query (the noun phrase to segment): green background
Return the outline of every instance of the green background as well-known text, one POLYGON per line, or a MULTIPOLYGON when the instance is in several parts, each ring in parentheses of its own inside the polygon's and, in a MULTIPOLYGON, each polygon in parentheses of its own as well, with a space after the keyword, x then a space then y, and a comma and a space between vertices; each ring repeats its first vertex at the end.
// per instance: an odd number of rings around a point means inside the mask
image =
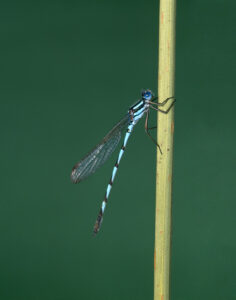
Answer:
MULTIPOLYGON (((158 1, 2 1, 0 5, 0 68, 1 175, 0 214, 1 244, 0 249, 0 299, 7 300, 101 299, 106 300, 153 299, 153 266, 155 187, 155 147, 145 134, 142 121, 137 126, 130 140, 113 188, 101 231, 95 239, 92 235, 92 230, 116 157, 117 151, 105 166, 89 179, 75 186, 70 182, 70 173, 73 165, 102 138, 140 96, 140 89, 145 88, 157 89, 158 1)), ((173 217, 171 299, 176 300, 215 299, 235 299, 236 292, 235 273, 236 266, 235 255, 236 248, 235 227, 236 194, 235 183, 235 94, 235 24, 236 1, 178 1, 177 12, 175 134, 173 192, 173 217)))

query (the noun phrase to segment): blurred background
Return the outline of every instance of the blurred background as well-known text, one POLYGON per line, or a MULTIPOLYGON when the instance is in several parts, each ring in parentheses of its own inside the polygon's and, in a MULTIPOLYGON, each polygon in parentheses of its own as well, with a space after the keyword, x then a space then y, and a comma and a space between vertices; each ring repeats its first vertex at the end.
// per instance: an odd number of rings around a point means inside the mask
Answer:
MULTIPOLYGON (((0 298, 6 300, 100 299, 107 300, 153 299, 153 268, 156 148, 144 132, 144 121, 140 121, 131 137, 114 184, 101 231, 95 238, 91 234, 118 152, 114 153, 110 161, 92 177, 77 185, 71 184, 70 173, 73 165, 79 160, 123 117, 130 105, 139 99, 141 88, 151 88, 156 94, 157 88, 158 20, 159 1, 50 1, 13 1, 0 2, 0 34, 1 38, 0 57, 0 98, 1 162, 0 223, 1 236, 0 259, 0 298)), ((176 56, 176 91, 174 153, 171 300, 204 299, 235 299, 236 290, 235 275, 236 262, 235 213, 236 206, 235 197, 235 113, 236 109, 235 98, 235 24, 236 1, 177 1, 176 56)), ((157 116, 153 111, 152 119, 154 124, 157 116)))

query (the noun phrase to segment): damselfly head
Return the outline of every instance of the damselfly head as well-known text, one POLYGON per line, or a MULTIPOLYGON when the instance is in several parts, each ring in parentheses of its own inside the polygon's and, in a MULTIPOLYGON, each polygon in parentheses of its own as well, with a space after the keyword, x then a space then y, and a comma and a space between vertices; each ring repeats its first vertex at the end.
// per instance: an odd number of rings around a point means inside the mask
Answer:
POLYGON ((142 93, 142 98, 145 100, 151 100, 153 98, 153 94, 151 90, 143 90, 142 93))

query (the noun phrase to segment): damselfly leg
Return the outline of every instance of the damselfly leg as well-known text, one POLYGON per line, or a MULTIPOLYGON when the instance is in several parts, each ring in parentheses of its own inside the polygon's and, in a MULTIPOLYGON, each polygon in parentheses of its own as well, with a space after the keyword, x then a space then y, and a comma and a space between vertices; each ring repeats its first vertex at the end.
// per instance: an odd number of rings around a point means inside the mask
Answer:
POLYGON ((160 111, 162 113, 167 114, 173 106, 176 101, 175 97, 170 97, 168 98, 162 102, 156 102, 158 103, 151 101, 147 102, 149 103, 151 108, 157 111, 160 111), (170 106, 169 106, 167 110, 160 109, 158 106, 164 106, 170 99, 174 99, 170 106))
POLYGON ((149 116, 149 112, 148 110, 146 114, 145 125, 145 130, 148 136, 158 148, 161 154, 162 154, 162 151, 160 146, 157 142, 152 136, 149 132, 149 130, 155 129, 157 127, 153 127, 149 128, 148 125, 149 116))

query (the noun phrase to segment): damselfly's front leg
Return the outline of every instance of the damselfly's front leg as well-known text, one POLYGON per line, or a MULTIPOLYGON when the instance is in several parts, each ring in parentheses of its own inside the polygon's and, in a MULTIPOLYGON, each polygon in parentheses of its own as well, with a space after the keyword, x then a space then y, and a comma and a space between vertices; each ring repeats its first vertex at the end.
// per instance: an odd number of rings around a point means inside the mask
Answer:
MULTIPOLYGON (((170 97, 168 98, 162 102, 156 102, 158 103, 151 101, 147 102, 150 104, 150 107, 157 111, 159 111, 165 114, 167 114, 173 106, 176 101, 175 97, 170 97), (170 99, 174 99, 173 101, 167 110, 160 109, 158 106, 164 106, 170 99)), ((154 98, 154 100, 156 99, 158 98, 154 98)))

